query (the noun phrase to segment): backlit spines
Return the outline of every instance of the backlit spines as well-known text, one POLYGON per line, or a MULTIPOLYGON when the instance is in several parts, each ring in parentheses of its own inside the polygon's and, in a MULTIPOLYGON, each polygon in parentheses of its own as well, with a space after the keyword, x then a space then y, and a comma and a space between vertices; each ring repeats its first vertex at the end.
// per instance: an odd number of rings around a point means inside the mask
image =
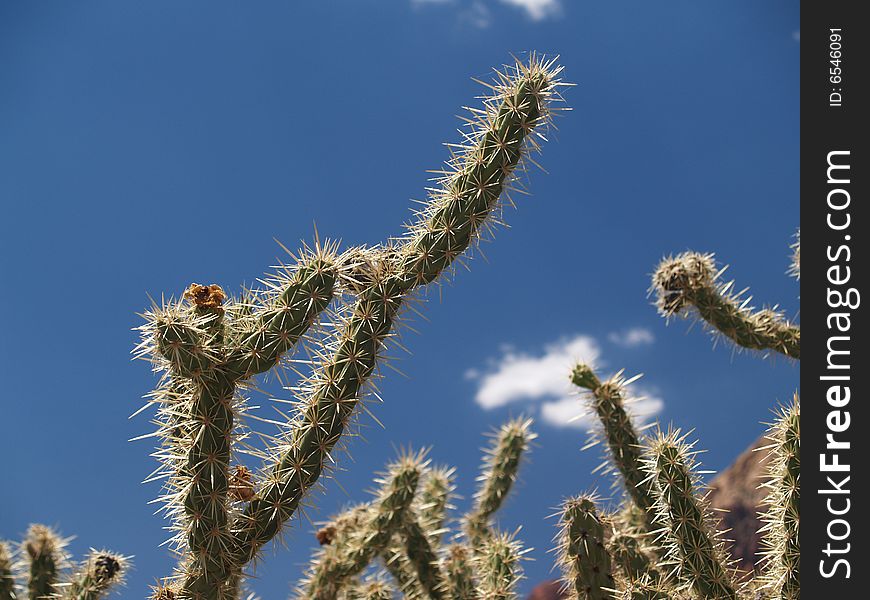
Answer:
POLYGON ((479 487, 475 495, 475 502, 472 510, 466 517, 466 532, 473 546, 477 547, 488 534, 492 515, 500 508, 515 482, 522 459, 531 442, 536 436, 531 430, 531 419, 519 418, 502 425, 494 435, 492 444, 487 448, 481 474, 478 479, 479 487))
POLYGON ((572 591, 572 597, 582 600, 614 599, 614 582, 612 562, 605 540, 605 525, 597 511, 595 498, 591 496, 581 496, 564 501, 562 512, 560 542, 560 559, 565 576, 566 582, 572 591))
POLYGON ((738 591, 727 565, 727 557, 710 518, 705 500, 698 492, 696 478, 693 472, 696 466, 692 447, 678 429, 667 433, 660 432, 656 438, 651 441, 645 467, 649 477, 655 482, 657 522, 662 523, 664 528, 659 535, 659 543, 666 549, 668 562, 683 589, 692 591, 702 598, 715 598, 719 600, 738 600, 738 591))
POLYGON ((14 576, 12 552, 10 547, 6 542, 0 541, 0 600, 17 600, 17 588, 14 576))
POLYGON ((358 527, 349 530, 340 547, 336 545, 336 552, 324 554, 314 568, 304 588, 304 597, 313 600, 331 600, 337 597, 338 592, 349 578, 363 571, 372 560, 385 549, 393 535, 402 525, 413 500, 423 466, 422 454, 407 455, 389 466, 387 473, 379 481, 381 486, 368 511, 358 527))
POLYGON ((36 524, 30 526, 22 546, 21 556, 25 562, 28 595, 31 600, 54 595, 59 592, 58 585, 61 581, 64 570, 67 566, 67 558, 65 548, 67 541, 50 528, 43 525, 36 524))
POLYGON ((767 435, 771 443, 767 448, 771 457, 768 475, 766 504, 768 508, 764 516, 763 539, 765 575, 763 579, 766 588, 778 598, 785 600, 798 600, 800 596, 800 544, 799 540, 800 522, 800 402, 796 393, 793 402, 782 409, 767 435))
POLYGON ((475 580, 472 553, 464 544, 453 543, 446 548, 444 563, 444 570, 448 597, 455 600, 480 600, 480 595, 475 580))
POLYGON ((451 507, 450 503, 451 495, 455 489, 454 480, 455 472, 453 468, 441 467, 435 467, 426 473, 421 485, 421 489, 415 504, 415 508, 421 526, 426 533, 430 543, 437 547, 440 543, 444 528, 447 512, 451 507))
POLYGON ((677 315, 685 317, 694 309, 711 331, 720 333, 741 347, 762 351, 774 351, 795 359, 800 359, 800 327, 788 321, 781 313, 774 309, 754 310, 748 306, 749 298, 741 300, 741 293, 731 293, 733 282, 721 283, 721 276, 724 270, 717 270, 712 254, 688 252, 664 260, 659 264, 653 277, 651 290, 657 295, 657 305, 661 314, 666 317, 677 315))
POLYGON ((127 558, 107 551, 98 551, 92 550, 88 557, 75 573, 63 592, 63 598, 70 600, 99 600, 108 596, 112 589, 122 585, 127 566, 127 558))
POLYGON ((650 483, 645 477, 642 467, 642 445, 629 413, 626 409, 626 380, 620 372, 602 383, 589 365, 577 364, 572 371, 572 381, 576 386, 590 391, 588 404, 601 424, 601 434, 609 450, 609 456, 622 478, 627 493, 636 506, 645 516, 648 530, 652 528, 652 516, 650 512, 654 499, 650 483))
POLYGON ((792 252, 791 259, 791 263, 789 267, 788 273, 796 279, 800 281, 800 250, 801 246, 800 239, 800 229, 798 229, 795 235, 796 241, 791 246, 792 252))
POLYGON ((473 559, 478 575, 478 582, 481 598, 488 600, 510 600, 516 598, 515 587, 522 577, 521 561, 525 552, 520 542, 516 539, 515 535, 501 532, 491 532, 481 543, 478 551, 473 559))

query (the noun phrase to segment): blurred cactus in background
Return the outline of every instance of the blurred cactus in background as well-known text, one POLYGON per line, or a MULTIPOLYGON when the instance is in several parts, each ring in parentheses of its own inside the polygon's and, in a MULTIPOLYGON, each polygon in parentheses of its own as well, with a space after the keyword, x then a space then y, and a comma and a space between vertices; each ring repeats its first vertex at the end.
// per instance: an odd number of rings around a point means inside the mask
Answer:
POLYGON ((106 597, 111 590, 123 584, 123 579, 128 567, 128 558, 108 551, 91 550, 87 558, 79 565, 72 566, 66 549, 69 539, 64 538, 45 525, 35 524, 30 526, 24 540, 16 552, 8 542, 0 542, 0 600, 32 600, 53 598, 65 600, 98 600, 106 597))

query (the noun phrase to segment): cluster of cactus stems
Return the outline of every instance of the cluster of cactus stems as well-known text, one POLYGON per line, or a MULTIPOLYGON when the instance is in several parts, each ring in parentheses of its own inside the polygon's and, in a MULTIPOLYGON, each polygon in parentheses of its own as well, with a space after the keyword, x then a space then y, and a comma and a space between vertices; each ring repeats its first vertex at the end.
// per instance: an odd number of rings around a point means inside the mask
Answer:
MULTIPOLYGON (((172 546, 178 555, 177 571, 152 589, 154 600, 235 600, 245 596, 245 579, 266 544, 279 535, 334 462, 367 394, 373 392, 379 363, 405 308, 416 293, 456 266, 462 255, 498 222, 517 172, 535 151, 554 112, 561 82, 555 62, 534 56, 500 71, 482 108, 471 112, 470 127, 404 235, 380 245, 340 250, 337 243, 318 241, 295 254, 258 288, 231 299, 218 284, 191 284, 177 300, 164 301, 148 310, 137 355, 149 359, 161 377, 148 402, 157 407, 158 467, 152 477, 166 482, 162 500, 175 533, 172 546), (298 348, 306 348, 310 369, 293 388, 297 406, 276 435, 257 434, 266 447, 260 450, 246 440, 254 434, 243 420, 260 375, 275 373, 280 379, 298 348), (261 457, 262 469, 248 468, 243 455, 261 457)), ((798 398, 780 411, 768 434, 771 455, 762 572, 754 581, 736 576, 706 500, 693 446, 678 429, 637 430, 630 414, 628 380, 620 373, 602 381, 590 365, 579 364, 571 372, 571 381, 585 393, 589 410, 597 417, 596 439, 608 447, 606 465, 623 489, 623 504, 613 509, 590 493, 565 500, 561 508, 557 549, 567 595, 573 600, 741 600, 751 598, 799 599, 800 410, 798 398)), ((377 479, 373 499, 342 511, 316 532, 320 546, 295 594, 300 600, 387 600, 399 596, 414 600, 514 600, 525 550, 514 532, 499 529, 495 516, 513 488, 534 433, 529 419, 519 418, 499 427, 486 451, 472 508, 459 518, 451 518, 454 470, 430 465, 426 452, 405 452, 377 479)), ((710 254, 688 252, 661 261, 650 288, 664 317, 693 315, 740 347, 800 358, 800 328, 775 308, 753 310, 743 292, 734 293, 710 254)), ((122 583, 129 559, 107 551, 93 551, 77 566, 70 566, 64 539, 45 526, 33 525, 19 548, 0 541, 0 600, 51 598, 98 600, 122 583)), ((800 278, 799 233, 789 272, 800 278)))
POLYGON ((402 597, 437 600, 515 599, 515 588, 522 576, 521 561, 525 552, 513 533, 497 530, 494 517, 513 488, 524 455, 535 435, 530 429, 531 420, 520 418, 507 423, 498 429, 486 451, 473 508, 460 519, 454 531, 449 528, 448 515, 454 490, 452 469, 430 467, 423 453, 407 454, 387 467, 370 502, 350 507, 334 517, 318 531, 317 538, 321 545, 297 591, 299 600, 328 600, 353 598, 372 579, 402 597))
POLYGON ((0 600, 32 600, 53 598, 60 600, 98 600, 106 597, 111 590, 123 584, 123 579, 128 567, 128 558, 108 551, 91 550, 86 559, 77 565, 72 564, 66 548, 69 541, 45 525, 35 524, 30 526, 22 543, 16 548, 5 542, 0 542, 0 600))

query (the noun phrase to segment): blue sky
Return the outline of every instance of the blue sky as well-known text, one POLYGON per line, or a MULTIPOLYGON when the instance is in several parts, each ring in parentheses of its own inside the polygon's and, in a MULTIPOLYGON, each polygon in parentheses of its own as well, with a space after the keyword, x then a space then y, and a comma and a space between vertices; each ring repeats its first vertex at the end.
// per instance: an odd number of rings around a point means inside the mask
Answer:
MULTIPOLYGON (((576 421, 563 380, 572 357, 595 356, 604 372, 645 373, 636 386, 660 420, 696 430, 706 468, 721 469, 761 433, 773 407, 797 389, 797 365, 735 353, 682 322, 665 325, 646 296, 650 272, 663 255, 688 249, 715 251, 739 286, 751 286, 758 303, 779 303, 790 316, 798 314, 799 285, 787 276, 788 246, 799 223, 799 4, 792 2, 569 2, 565 0, 256 2, 112 2, 78 3, 5 2, 0 7, 0 228, 2 423, 0 451, 7 459, 0 498, 0 538, 18 538, 30 522, 46 522, 78 536, 72 545, 78 556, 90 546, 107 546, 137 557, 124 597, 143 597, 148 584, 171 570, 161 519, 147 502, 159 494, 158 484, 140 484, 153 468, 152 441, 126 442, 150 430, 148 414, 129 419, 155 381, 144 363, 129 360, 147 295, 178 294, 192 281, 218 283, 230 291, 262 274, 282 254, 273 237, 292 247, 319 234, 354 244, 378 242, 400 232, 414 198, 422 198, 428 173, 448 156, 442 142, 458 141, 456 115, 482 91, 474 78, 528 50, 561 55, 572 111, 561 119, 528 183, 533 195, 521 198, 485 255, 429 301, 405 342, 410 351, 380 383, 384 404, 370 406, 384 428, 365 418, 364 439, 354 439, 337 476, 306 516, 315 521, 363 494, 373 475, 403 445, 432 446, 432 459, 458 467, 462 508, 472 495, 484 433, 513 415, 531 414, 540 437, 500 523, 534 547, 523 588, 550 576, 554 508, 564 496, 609 483, 593 477, 598 451, 579 452, 587 435, 576 421)), ((267 557, 253 586, 266 598, 285 598, 315 543, 309 521, 294 522, 287 549, 267 557)))

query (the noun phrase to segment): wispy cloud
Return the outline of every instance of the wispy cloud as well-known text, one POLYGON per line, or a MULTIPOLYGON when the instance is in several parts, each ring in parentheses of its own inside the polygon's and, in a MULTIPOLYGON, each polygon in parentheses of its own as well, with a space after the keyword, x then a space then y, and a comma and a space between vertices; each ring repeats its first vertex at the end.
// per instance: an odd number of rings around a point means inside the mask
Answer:
MULTIPOLYGON (((416 7, 441 5, 454 7, 459 21, 477 28, 488 28, 492 22, 492 11, 489 5, 493 4, 496 0, 410 0, 411 4, 416 7)), ((520 10, 532 21, 539 21, 560 16, 562 12, 561 0, 497 0, 501 4, 510 6, 520 10)))
POLYGON ((534 21, 538 21, 561 15, 561 4, 559 0, 499 0, 503 3, 523 9, 528 17, 534 21))
MULTIPOLYGON (((511 347, 505 347, 498 358, 491 360, 487 368, 481 370, 473 369, 466 372, 466 378, 474 381, 477 387, 474 400, 483 409, 489 410, 511 405, 522 405, 527 412, 538 412, 542 421, 556 427, 588 428, 590 423, 579 394, 569 380, 570 370, 578 361, 593 365, 601 362, 601 346, 594 337, 581 334, 546 345, 540 352, 534 353, 519 351, 511 347)), ((640 388, 631 390, 636 400, 632 402, 630 410, 641 423, 662 411, 664 403, 661 398, 640 388)), ((647 343, 644 335, 621 334, 619 340, 631 339, 636 343, 647 343)))
POLYGON ((617 332, 613 332, 608 335, 608 340, 616 345, 627 348, 633 348, 645 345, 651 345, 656 340, 653 334, 649 329, 638 327, 617 332))

